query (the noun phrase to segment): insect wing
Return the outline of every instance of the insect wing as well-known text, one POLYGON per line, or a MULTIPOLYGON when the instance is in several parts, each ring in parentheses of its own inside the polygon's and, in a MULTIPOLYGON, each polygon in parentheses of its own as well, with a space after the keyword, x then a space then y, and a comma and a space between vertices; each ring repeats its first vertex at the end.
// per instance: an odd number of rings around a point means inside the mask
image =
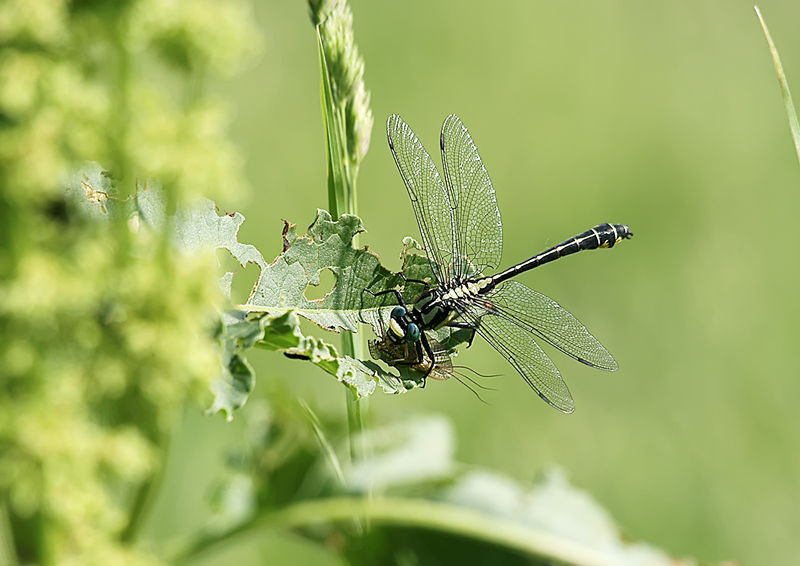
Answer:
POLYGON ((454 209, 455 241, 453 253, 453 276, 473 277, 479 275, 488 267, 499 268, 502 252, 502 224, 493 186, 475 145, 467 129, 456 115, 450 115, 443 124, 440 141, 446 189, 454 209))
POLYGON ((428 335, 427 338, 434 355, 433 368, 429 367, 431 362, 423 349, 423 360, 420 360, 415 345, 407 342, 397 343, 386 336, 379 340, 370 341, 369 346, 372 357, 380 360, 394 367, 405 367, 433 379, 442 380, 449 379, 453 373, 452 361, 446 349, 432 336, 428 335))
POLYGON ((484 316, 476 316, 474 310, 463 314, 464 318, 476 325, 478 333, 514 367, 541 398, 557 409, 565 413, 573 413, 574 403, 568 388, 555 365, 536 343, 530 333, 506 318, 491 310, 485 312, 484 316))
POLYGON ((391 115, 387 122, 387 134, 390 148, 411 200, 431 267, 438 282, 441 283, 449 280, 449 266, 453 263, 454 231, 453 211, 445 186, 432 159, 410 127, 397 115, 391 115))
MULTIPOLYGON (((453 374, 452 359, 441 343, 429 334, 427 334, 427 339, 430 345, 434 355, 434 366, 428 377, 439 380, 445 380, 450 378, 453 374)), ((427 362, 422 368, 427 370, 427 362)))
POLYGON ((487 299, 492 303, 494 312, 501 317, 530 332, 566 354, 587 365, 608 371, 618 370, 618 364, 606 349, 572 314, 548 297, 535 291, 516 281, 508 281, 497 287, 487 299))

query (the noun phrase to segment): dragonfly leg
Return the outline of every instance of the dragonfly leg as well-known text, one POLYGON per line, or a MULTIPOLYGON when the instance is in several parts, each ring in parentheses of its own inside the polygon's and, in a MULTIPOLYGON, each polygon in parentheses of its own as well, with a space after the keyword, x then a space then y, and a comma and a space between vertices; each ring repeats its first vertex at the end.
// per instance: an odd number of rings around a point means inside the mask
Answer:
POLYGON ((454 322, 450 322, 446 324, 447 327, 472 330, 469 338, 467 348, 471 347, 473 341, 476 334, 477 325, 473 323, 461 321, 456 321, 454 322))
POLYGON ((421 363, 424 359, 423 354, 423 348, 430 361, 430 365, 425 373, 424 378, 426 379, 432 371, 435 365, 435 356, 425 333, 423 332, 420 337, 420 339, 417 343, 417 351, 418 359, 421 363))
POLYGON ((400 277, 407 283, 418 283, 424 285, 426 291, 430 289, 430 284, 427 282, 422 280, 412 279, 407 278, 402 272, 398 274, 400 275, 400 277))
POLYGON ((364 291, 369 293, 374 297, 376 297, 392 293, 395 294, 399 304, 404 307, 407 307, 404 301, 401 293, 396 289, 391 289, 379 292, 376 293, 368 289, 364 289, 364 291))
POLYGON ((472 344, 476 334, 476 328, 478 327, 473 327, 471 330, 471 334, 469 339, 468 341, 467 348, 471 347, 472 344))

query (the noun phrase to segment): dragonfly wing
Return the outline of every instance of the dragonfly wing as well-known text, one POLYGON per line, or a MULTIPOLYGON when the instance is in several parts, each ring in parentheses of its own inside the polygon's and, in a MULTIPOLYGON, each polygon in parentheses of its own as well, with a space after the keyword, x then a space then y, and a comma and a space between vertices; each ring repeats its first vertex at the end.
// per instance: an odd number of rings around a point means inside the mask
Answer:
POLYGON ((429 374, 428 377, 439 380, 448 380, 453 374, 452 360, 446 349, 431 335, 427 333, 427 339, 434 355, 434 367, 429 374))
POLYGON ((454 209, 455 237, 453 253, 453 275, 471 277, 480 274, 488 267, 499 268, 502 252, 502 224, 493 186, 475 145, 467 129, 456 115, 450 115, 444 122, 440 139, 446 189, 454 209))
POLYGON ((391 115, 387 122, 387 134, 390 148, 412 203, 427 254, 437 281, 441 283, 449 280, 449 266, 453 264, 454 230, 454 213, 452 203, 437 169, 432 159, 410 127, 397 115, 391 115))
POLYGON ((565 413, 573 413, 574 403, 568 388, 555 365, 536 343, 530 333, 503 316, 491 310, 485 312, 484 316, 476 316, 474 309, 461 314, 465 319, 477 326, 477 332, 515 368, 540 397, 555 408, 565 413))
POLYGON ((423 348, 423 357, 420 361, 416 346, 407 342, 397 343, 385 335, 379 340, 371 340, 368 345, 372 357, 396 368, 405 367, 433 379, 442 380, 448 380, 453 374, 452 360, 446 349, 433 336, 425 335, 433 353, 433 367, 431 367, 431 360, 423 348))
POLYGON ((609 371, 618 370, 618 365, 612 356, 600 342, 569 312, 547 296, 539 293, 516 281, 508 281, 497 287, 487 299, 492 305, 491 312, 496 312, 499 316, 528 331, 570 356, 587 365, 609 371))

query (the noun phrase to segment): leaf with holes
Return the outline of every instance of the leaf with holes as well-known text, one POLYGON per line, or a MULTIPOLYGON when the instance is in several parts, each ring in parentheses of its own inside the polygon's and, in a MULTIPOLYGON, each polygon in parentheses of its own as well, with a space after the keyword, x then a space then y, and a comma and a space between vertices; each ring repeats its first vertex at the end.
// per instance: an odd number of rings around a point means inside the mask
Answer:
MULTIPOLYGON (((211 385, 214 400, 207 413, 224 412, 229 420, 234 411, 244 405, 255 384, 255 375, 245 356, 251 347, 282 352, 292 358, 308 360, 351 388, 357 398, 371 394, 379 387, 389 393, 401 393, 420 385, 419 374, 396 376, 373 362, 340 355, 334 347, 318 338, 301 334, 297 314, 329 330, 357 331, 359 322, 370 324, 381 334, 396 300, 394 293, 376 297, 364 290, 378 292, 399 288, 409 305, 424 288, 418 283, 406 285, 401 276, 382 267, 378 257, 366 249, 352 247, 352 237, 364 230, 359 218, 347 214, 335 222, 327 212, 319 210, 316 219, 304 236, 297 236, 296 226, 286 222, 283 233, 283 252, 269 265, 255 247, 238 241, 238 232, 245 219, 240 213, 220 214, 212 200, 199 199, 177 207, 174 215, 167 215, 167 196, 158 183, 147 180, 132 199, 117 199, 113 181, 100 165, 92 163, 78 171, 67 187, 67 195, 87 216, 106 222, 112 215, 123 215, 139 237, 167 233, 174 246, 184 254, 193 255, 219 249, 227 249, 243 268, 251 262, 259 267, 260 274, 247 303, 221 313, 217 336, 220 346, 220 373, 211 385), (310 300, 305 295, 310 285, 319 285, 321 273, 327 269, 334 273, 336 280, 332 290, 319 299, 310 300)), ((406 277, 431 281, 432 276, 427 259, 416 242, 407 237, 401 256, 406 277)), ((229 299, 234 273, 226 273, 220 279, 220 286, 229 299)))
MULTIPOLYGON (((366 248, 353 248, 352 243, 353 236, 364 231, 361 221, 357 216, 345 215, 335 222, 325 210, 318 210, 317 217, 304 236, 297 235, 296 226, 287 222, 284 228, 284 249, 275 261, 263 269, 245 309, 251 312, 283 313, 291 310, 324 328, 335 331, 345 330, 357 332, 359 321, 379 327, 378 319, 386 320, 397 299, 390 295, 376 297, 365 290, 375 293, 403 286, 401 275, 392 273, 381 265, 378 257, 366 248), (333 288, 320 299, 309 300, 305 295, 308 285, 319 285, 322 270, 331 270, 336 278, 333 288)), ((408 277, 432 279, 430 269, 425 258, 424 263, 415 260, 411 272, 405 272, 408 277)), ((421 284, 406 285, 402 295, 410 302, 421 292, 421 284)))

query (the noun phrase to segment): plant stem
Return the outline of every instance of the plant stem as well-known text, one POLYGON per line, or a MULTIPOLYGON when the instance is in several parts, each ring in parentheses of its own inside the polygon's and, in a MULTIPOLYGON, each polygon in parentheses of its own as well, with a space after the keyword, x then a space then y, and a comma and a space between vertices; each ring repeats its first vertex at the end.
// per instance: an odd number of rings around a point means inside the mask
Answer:
MULTIPOLYGON (((125 30, 124 18, 119 17, 110 35, 110 39, 113 50, 115 69, 112 100, 114 117, 109 142, 113 171, 118 180, 118 186, 121 198, 135 193, 136 189, 131 164, 125 143, 128 135, 131 117, 130 98, 130 85, 132 61, 131 56, 123 39, 126 35, 125 30)), ((125 221, 120 223, 123 227, 127 228, 125 221)))
MULTIPOLYGON (((333 79, 328 70, 323 39, 320 34, 320 25, 316 25, 320 72, 322 113, 326 139, 328 171, 328 206, 334 219, 345 213, 355 214, 355 181, 349 168, 345 149, 348 145, 347 132, 344 126, 345 116, 334 100, 333 91, 333 79)), ((357 399, 353 391, 348 389, 345 394, 348 420, 348 431, 351 463, 363 458, 365 449, 363 442, 364 416, 366 409, 366 401, 357 399)), ((344 332, 341 338, 342 354, 357 359, 361 358, 363 351, 360 337, 354 337, 352 333, 344 332)), ((357 246, 357 240, 354 236, 353 246, 357 246)))
POLYGON ((368 517, 373 523, 430 529, 482 541, 562 563, 580 566, 613 566, 619 564, 618 558, 586 545, 512 520, 484 514, 477 511, 445 503, 416 499, 343 497, 301 502, 274 512, 263 514, 218 537, 200 539, 183 547, 169 557, 169 562, 178 564, 195 558, 199 555, 228 543, 237 537, 251 535, 263 529, 292 529, 327 523, 344 523, 351 520, 353 516, 368 517))
MULTIPOLYGON (((365 454, 364 429, 364 413, 366 410, 367 398, 357 399, 354 391, 346 389, 346 402, 348 422, 350 456, 351 464, 364 458, 365 454)), ((344 354, 348 355, 354 358, 359 359, 361 355, 360 340, 351 333, 343 333, 342 338, 342 347, 344 354)))
POLYGON ((160 486, 162 482, 164 465, 162 464, 161 469, 155 472, 155 474, 143 483, 139 488, 129 517, 128 524, 120 536, 120 541, 124 544, 130 544, 136 541, 137 536, 155 501, 160 486))
POLYGON ((10 522, 8 515, 7 502, 4 500, 0 500, 0 564, 11 566, 18 564, 13 539, 10 522))
POLYGON ((135 543, 142 527, 146 521, 155 503, 164 479, 166 468, 166 459, 169 452, 172 436, 168 434, 160 434, 158 440, 158 449, 162 455, 161 464, 139 487, 128 518, 128 523, 120 536, 120 541, 124 544, 131 544, 135 543))

